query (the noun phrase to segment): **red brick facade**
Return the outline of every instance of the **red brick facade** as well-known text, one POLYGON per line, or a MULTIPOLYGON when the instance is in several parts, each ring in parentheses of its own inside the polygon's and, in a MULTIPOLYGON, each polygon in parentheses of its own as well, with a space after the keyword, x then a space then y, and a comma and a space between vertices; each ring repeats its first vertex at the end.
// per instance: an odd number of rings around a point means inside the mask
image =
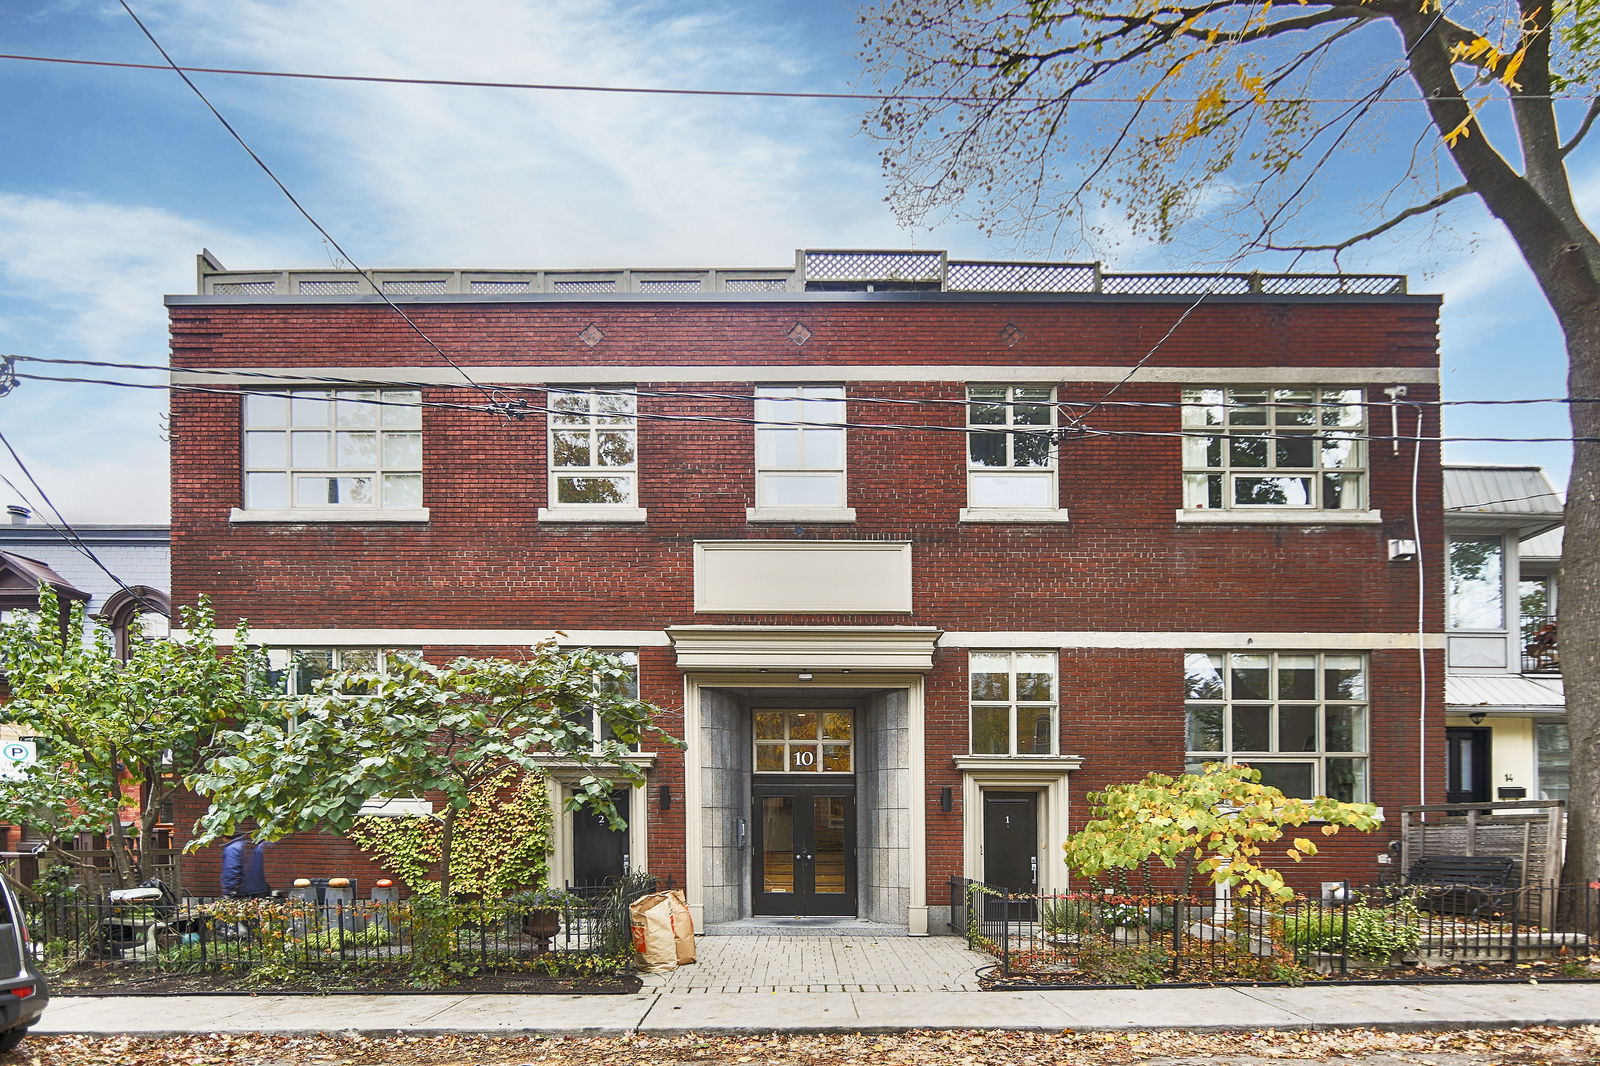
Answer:
MULTIPOLYGON (((1180 524, 1182 443, 1176 434, 1183 385, 1209 385, 1215 368, 1264 368, 1257 384, 1277 384, 1268 368, 1355 368, 1370 402, 1382 401, 1394 369, 1437 369, 1437 301, 1431 298, 1215 298, 1198 307, 1161 343, 1193 299, 966 297, 815 293, 785 301, 420 301, 405 308, 420 329, 485 386, 497 384, 490 367, 569 368, 652 367, 638 401, 639 500, 646 524, 541 524, 547 494, 546 419, 430 405, 423 412, 424 523, 230 522, 241 501, 241 404, 232 384, 173 393, 173 602, 210 595, 222 619, 245 616, 256 630, 663 630, 671 626, 930 626, 956 633, 1253 634, 1253 648, 1275 650, 1274 634, 1415 634, 1419 599, 1414 566, 1390 561, 1387 540, 1412 537, 1412 446, 1370 442, 1370 504, 1381 524, 1180 524), (964 368, 939 381, 933 368, 1037 367, 1060 401, 1094 403, 1111 385, 1059 370, 1131 366, 1159 343, 1147 367, 1163 370, 1159 384, 1133 378, 1114 398, 1153 406, 1103 406, 1087 424, 1120 434, 1065 441, 1059 464, 1059 503, 1071 520, 1054 524, 958 522, 966 494, 964 387, 983 378, 964 368), (700 540, 906 541, 912 545, 914 610, 909 614, 711 615, 693 612, 693 544, 700 540), (848 524, 754 524, 752 427, 737 421, 660 421, 649 415, 751 418, 752 368, 837 367, 849 398, 921 401, 906 405, 850 402, 850 423, 848 438, 848 524), (605 336, 591 348, 578 335, 591 325, 605 336), (788 337, 797 322, 811 332, 802 345, 788 337)), ((175 365, 206 369, 373 368, 404 380, 406 369, 444 366, 392 310, 375 302, 200 297, 171 306, 175 365)), ((1059 650, 1060 752, 1084 757, 1070 778, 1071 818, 1082 817, 1084 792, 1184 764, 1183 647, 1070 647, 1059 650)), ((1390 809, 1442 795, 1442 661, 1430 650, 1425 693, 1420 687, 1416 649, 1371 649, 1370 799, 1390 809), (1419 783, 1420 737, 1427 736, 1426 794, 1419 783)), ((963 872, 962 775, 951 756, 968 751, 967 648, 939 645, 925 683, 923 790, 927 903, 941 903, 949 876, 963 872), (940 810, 942 788, 953 789, 953 810, 940 810)), ((692 881, 685 849, 684 756, 663 750, 650 774, 648 845, 652 872, 692 881), (665 784, 679 801, 660 811, 656 790, 665 784)), ((684 677, 669 646, 641 648, 641 696, 662 708, 661 726, 677 735, 684 726, 684 677)), ((1370 879, 1391 833, 1339 840, 1293 874, 1300 885, 1337 876, 1370 879)), ((296 841, 279 849, 268 867, 278 884, 300 871, 378 874, 339 840, 296 841)), ((1442 539, 1438 448, 1423 445, 1416 487, 1424 559, 1437 559, 1442 539)), ((1400 410, 1400 434, 1429 436, 1438 435, 1435 407, 1400 410)), ((426 387, 425 402, 483 406, 478 389, 426 387)), ((514 648, 425 646, 428 657, 514 653, 514 648)), ((1439 588, 1427 588, 1428 632, 1442 629, 1439 588)), ((1437 388, 1411 373, 1408 400, 1436 400, 1437 388)), ((1375 408, 1368 432, 1390 435, 1389 410, 1375 408)), ((507 390, 496 397, 543 405, 542 393, 507 390)), ((191 878, 203 889, 216 872, 201 859, 191 878)))

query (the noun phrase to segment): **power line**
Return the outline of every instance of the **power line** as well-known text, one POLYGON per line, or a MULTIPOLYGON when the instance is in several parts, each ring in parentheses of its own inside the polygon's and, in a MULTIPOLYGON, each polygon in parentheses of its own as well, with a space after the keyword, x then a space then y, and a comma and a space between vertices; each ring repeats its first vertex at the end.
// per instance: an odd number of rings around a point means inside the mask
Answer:
MULTIPOLYGON (((1364 399, 1345 401, 1272 399, 1259 403, 1218 401, 1124 400, 1075 401, 1071 400, 982 400, 936 397, 908 398, 847 396, 847 403, 906 406, 995 407, 1049 407, 1064 408, 1097 406, 1139 408, 1220 408, 1225 409, 1294 408, 1331 409, 1357 407, 1388 409, 1397 405, 1397 401, 1364 399)), ((15 360, 48 364, 234 377, 254 377, 293 385, 300 382, 370 388, 439 388, 452 386, 431 382, 305 374, 282 370, 262 371, 237 368, 213 368, 17 355, 15 360)), ((1600 403, 1600 397, 1539 397, 1529 398, 1402 400, 1398 405, 1447 406, 1486 406, 1600 403)), ((754 394, 684 389, 655 389, 618 385, 639 396, 720 399, 748 401, 758 399, 788 402, 788 397, 758 397, 754 394)), ((520 384, 495 384, 491 391, 575 393, 597 387, 520 384)), ((1261 389, 1268 392, 1294 391, 1264 384, 1261 389)), ((1249 389, 1249 386, 1219 386, 1215 388, 1249 389)), ((803 383, 825 385, 829 382, 803 383)))
MULTIPOLYGON (((1237 427, 1203 427, 1166 431, 1119 430, 1076 427, 983 426, 859 422, 788 421, 729 415, 701 415, 635 411, 625 416, 636 420, 672 423, 709 423, 778 428, 803 427, 817 429, 891 430, 956 434, 1009 434, 1047 437, 1060 440, 1127 436, 1208 439, 1230 438, 1272 440, 1388 441, 1534 443, 1600 442, 1600 437, 1418 436, 1411 434, 1388 435, 1354 432, 1338 427, 1308 427, 1308 432, 1272 433, 1237 427)), ((307 396, 303 390, 271 391, 251 388, 248 393, 290 399, 310 399, 325 402, 341 401, 382 406, 448 409, 481 413, 507 414, 507 410, 568 416, 576 412, 518 401, 472 404, 420 399, 414 402, 327 396, 307 396)), ((234 388, 120 381, 109 379, 18 374, 19 378, 42 381, 218 395, 238 398, 242 391, 234 388)), ((592 391, 633 392, 624 388, 607 390, 603 385, 592 391)), ((556 391, 574 393, 592 390, 576 388, 556 391)), ((1174 407, 1194 405, 1168 404, 1174 407)))
POLYGON ((458 372, 467 382, 487 394, 487 390, 472 379, 470 375, 437 345, 382 289, 365 269, 361 268, 339 243, 300 202, 271 168, 251 147, 242 136, 171 57, 159 41, 138 17, 126 0, 118 1, 141 31, 162 56, 170 69, 176 73, 255 163, 279 189, 294 207, 329 243, 378 293, 381 299, 404 320, 408 327, 443 360, 458 372))
MULTIPOLYGON (((59 529, 41 514, 41 520, 71 546, 84 555, 117 584, 119 588, 149 612, 164 615, 164 611, 150 603, 137 593, 106 565, 70 524, 48 495, 4 434, 0 431, 0 441, 19 469, 37 492, 39 497, 55 516, 60 525, 59 529)), ((27 497, 8 479, 3 480, 20 496, 27 497)))
MULTIPOLYGON (((323 74, 291 71, 148 64, 25 54, 0 54, 0 59, 65 65, 144 70, 317 81, 579 93, 882 102, 991 103, 994 98, 980 95, 879 93, 830 91, 727 89, 600 85, 575 83, 547 83, 343 74, 323 74)), ((1193 104, 1201 101, 1196 97, 1095 97, 1073 97, 1072 104, 1193 104)), ((1294 96, 1266 98, 1268 103, 1359 103, 1363 98, 1294 96)), ((1518 94, 1519 100, 1587 100, 1584 94, 1518 94)), ((1378 103, 1403 104, 1446 98, 1429 95, 1383 98, 1378 103)), ((1008 102, 1025 104, 1056 103, 1057 97, 1017 96, 1006 98, 1008 102)))

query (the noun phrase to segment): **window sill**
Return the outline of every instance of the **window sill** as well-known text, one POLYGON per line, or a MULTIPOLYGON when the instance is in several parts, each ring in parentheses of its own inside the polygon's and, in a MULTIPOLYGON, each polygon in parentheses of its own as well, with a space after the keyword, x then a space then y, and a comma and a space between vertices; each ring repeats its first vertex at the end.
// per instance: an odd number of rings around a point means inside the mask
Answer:
POLYGON ((564 506, 558 507, 538 508, 538 521, 552 523, 644 523, 647 519, 647 512, 644 508, 596 506, 564 506))
POLYGON ((1379 510, 1345 510, 1341 511, 1288 509, 1278 510, 1181 510, 1176 511, 1176 521, 1181 524, 1332 525, 1377 525, 1383 520, 1379 510))
POLYGON ((426 799, 411 797, 376 797, 363 804, 358 813, 364 817, 422 817, 431 816, 434 812, 434 804, 426 799))
POLYGON ((848 507, 829 508, 789 507, 759 507, 746 509, 746 521, 753 523, 853 523, 856 519, 856 509, 848 507))
POLYGON ((1076 755, 972 755, 953 755, 954 766, 964 773, 1014 770, 1019 771, 1041 771, 1070 772, 1080 768, 1084 757, 1076 755))
POLYGON ((961 508, 959 515, 959 521, 967 523, 1065 523, 1069 520, 1068 509, 998 508, 961 508))
POLYGON ((345 509, 294 508, 290 509, 250 509, 235 508, 230 511, 230 522, 237 523, 424 523, 429 521, 430 513, 429 508, 345 509))

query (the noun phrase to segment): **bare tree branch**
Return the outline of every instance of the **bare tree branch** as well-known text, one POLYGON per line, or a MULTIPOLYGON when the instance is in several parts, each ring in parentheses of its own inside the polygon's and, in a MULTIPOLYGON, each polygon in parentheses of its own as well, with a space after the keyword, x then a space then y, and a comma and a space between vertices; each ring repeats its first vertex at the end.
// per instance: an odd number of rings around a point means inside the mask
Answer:
POLYGON ((1423 203, 1410 206, 1374 227, 1336 243, 1326 244, 1284 244, 1268 243, 1262 246, 1270 250, 1300 252, 1330 252, 1336 254, 1364 241, 1375 238, 1410 219, 1436 210, 1474 191, 1469 185, 1463 184, 1443 192, 1423 203))
POLYGON ((1560 155, 1564 159, 1581 142, 1600 116, 1600 96, 1592 99, 1579 128, 1570 140, 1558 150, 1560 155))

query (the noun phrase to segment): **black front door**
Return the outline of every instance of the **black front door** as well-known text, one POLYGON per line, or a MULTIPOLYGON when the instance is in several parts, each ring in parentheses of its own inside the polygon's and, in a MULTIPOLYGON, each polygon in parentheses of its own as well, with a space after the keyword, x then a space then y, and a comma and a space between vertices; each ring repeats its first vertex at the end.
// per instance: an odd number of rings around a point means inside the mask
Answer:
POLYGON ((819 916, 857 914, 854 785, 801 786, 785 785, 756 785, 753 789, 753 913, 762 915, 819 916))
MULTIPOLYGON (((572 868, 574 886, 582 888, 599 887, 623 878, 629 871, 628 830, 613 830, 606 819, 587 810, 579 810, 572 813, 572 868)), ((612 793, 612 802, 625 821, 632 821, 631 805, 632 789, 618 789, 612 793)))
POLYGON ((1490 769, 1490 748, 1491 730, 1486 728, 1451 727, 1446 729, 1447 745, 1446 803, 1465 803, 1488 802, 1491 798, 1490 769))
MULTIPOLYGON (((1031 894, 1038 890, 1038 792, 984 791, 983 796, 983 879, 987 884, 1009 892, 1031 894)), ((1004 915, 1013 920, 1031 920, 1037 912, 1033 900, 1007 900, 985 896, 985 918, 996 921, 1004 915)))

